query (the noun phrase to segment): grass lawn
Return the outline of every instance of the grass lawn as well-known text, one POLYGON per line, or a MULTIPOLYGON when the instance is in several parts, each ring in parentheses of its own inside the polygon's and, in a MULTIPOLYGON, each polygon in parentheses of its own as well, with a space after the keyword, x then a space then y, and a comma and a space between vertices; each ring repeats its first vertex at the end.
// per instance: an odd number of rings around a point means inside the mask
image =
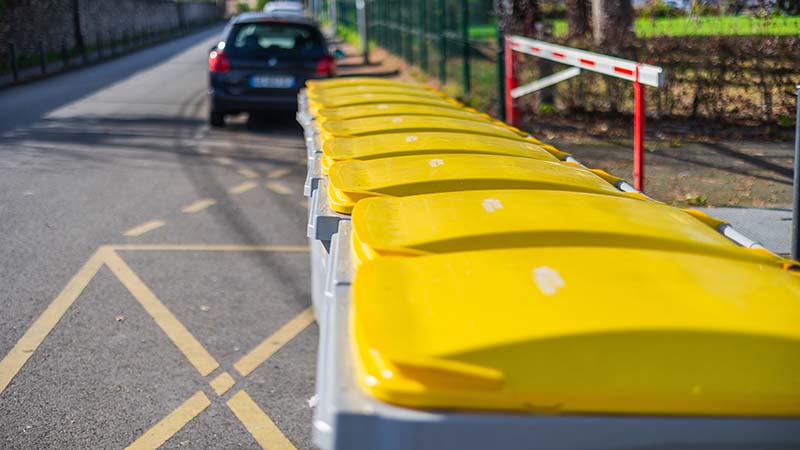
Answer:
MULTIPOLYGON (((775 16, 769 19, 765 19, 747 16, 729 16, 713 17, 709 16, 696 18, 683 17, 675 18, 661 18, 653 20, 646 18, 637 18, 635 22, 635 31, 637 36, 642 38, 658 36, 697 36, 720 35, 800 35, 800 16, 775 16)), ((495 24, 475 25, 470 28, 470 37, 477 40, 492 40, 496 38, 495 24)), ((565 20, 552 21, 554 33, 557 37, 564 36, 567 31, 567 24, 565 20)))

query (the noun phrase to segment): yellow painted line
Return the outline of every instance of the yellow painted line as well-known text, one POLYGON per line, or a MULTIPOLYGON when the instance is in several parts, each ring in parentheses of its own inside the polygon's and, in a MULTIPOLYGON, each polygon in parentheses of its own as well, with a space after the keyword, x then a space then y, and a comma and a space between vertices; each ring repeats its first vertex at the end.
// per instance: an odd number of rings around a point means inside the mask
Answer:
POLYGON ((290 173, 291 171, 290 169, 286 168, 279 168, 271 171, 267 174, 268 179, 269 178, 280 178, 290 173))
POLYGON ((104 255, 110 252, 106 247, 102 247, 96 251, 76 274, 72 278, 58 295, 33 323, 10 351, 0 362, 0 395, 11 381, 63 316, 69 308, 80 295, 104 263, 104 255))
POLYGON ((226 403, 240 421, 263 449, 276 450, 297 450, 293 445, 277 427, 274 423, 245 391, 239 391, 229 399, 226 403))
POLYGON ((227 372, 224 372, 218 376, 210 382, 210 385, 217 395, 222 395, 230 389, 235 383, 235 381, 231 375, 227 372))
POLYGON ((241 175, 247 178, 259 178, 259 174, 256 172, 248 168, 239 168, 237 172, 241 175))
POLYGON ((118 255, 111 250, 106 256, 106 264, 173 342, 202 376, 206 376, 218 367, 218 363, 175 316, 166 307, 118 255))
POLYGON ((207 408, 210 404, 210 399, 201 391, 199 391, 191 397, 158 423, 151 428, 125 449, 128 450, 153 450, 157 449, 184 427, 189 422, 207 408))
POLYGON ((292 191, 289 187, 282 183, 278 182, 266 182, 266 187, 271 190, 282 195, 288 195, 292 193, 292 191))
POLYGON ((123 235, 129 237, 137 237, 142 235, 148 232, 161 227, 165 225, 165 222, 158 220, 151 220, 140 225, 132 228, 124 232, 123 235))
POLYGON ((240 194, 251 190, 258 185, 254 182, 245 182, 231 188, 227 191, 230 194, 240 194))
POLYGON ((243 376, 247 376, 260 365, 314 321, 314 317, 311 308, 307 308, 262 342, 247 354, 234 364, 234 368, 243 376))
POLYGON ((108 247, 114 250, 126 251, 130 250, 135 251, 234 251, 245 252, 249 251, 266 252, 309 252, 308 247, 303 245, 282 245, 260 246, 238 245, 205 245, 201 244, 193 245, 149 244, 123 244, 108 247))
POLYGON ((202 199, 185 206, 182 210, 183 213, 195 213, 205 209, 217 203, 214 199, 202 199))

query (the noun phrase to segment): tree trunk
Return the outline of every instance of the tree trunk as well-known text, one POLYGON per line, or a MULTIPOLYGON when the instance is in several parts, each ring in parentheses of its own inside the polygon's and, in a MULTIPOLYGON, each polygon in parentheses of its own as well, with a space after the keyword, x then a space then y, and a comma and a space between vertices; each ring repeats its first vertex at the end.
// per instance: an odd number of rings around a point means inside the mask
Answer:
POLYGON ((537 25, 541 22, 538 5, 538 0, 499 0, 497 3, 497 12, 501 27, 506 33, 531 37, 538 37, 537 25))
POLYGON ((578 37, 584 37, 591 33, 591 4, 590 0, 566 0, 566 15, 568 26, 568 37, 573 38, 578 37))
POLYGON ((83 55, 85 52, 85 46, 81 28, 81 22, 80 13, 79 0, 72 0, 72 9, 74 34, 75 48, 83 55))
POLYGON ((633 13, 631 0, 592 0, 592 13, 594 25, 593 29, 595 42, 600 45, 610 50, 617 50, 626 47, 634 37, 633 30, 633 13))

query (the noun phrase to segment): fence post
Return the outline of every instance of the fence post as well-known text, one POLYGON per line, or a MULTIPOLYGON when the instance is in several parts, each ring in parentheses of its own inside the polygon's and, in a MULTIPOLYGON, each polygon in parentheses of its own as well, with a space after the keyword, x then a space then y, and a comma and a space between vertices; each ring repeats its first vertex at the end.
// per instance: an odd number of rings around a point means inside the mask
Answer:
POLYGON ((99 30, 96 35, 97 58, 98 60, 103 58, 102 57, 102 34, 99 30))
POLYGON ((511 95, 511 91, 518 86, 518 82, 514 68, 514 55, 511 46, 511 40, 506 36, 503 43, 504 49, 504 71, 505 85, 503 90, 504 94, 505 112, 505 121, 512 126, 519 126, 519 112, 517 102, 511 95))
POLYGON ((445 28, 445 0, 438 0, 438 12, 437 23, 439 42, 439 80, 441 84, 445 84, 447 80, 446 70, 447 58, 445 28))
POLYGON ((424 73, 428 71, 428 61, 427 44, 428 46, 427 37, 427 21, 426 0, 417 0, 418 5, 419 25, 418 27, 420 51, 420 67, 424 73))
POLYGON ((644 191, 644 182, 645 178, 644 167, 644 138, 645 116, 645 89, 643 85, 639 83, 638 63, 637 65, 635 76, 634 87, 634 160, 633 165, 634 187, 640 191, 644 191))
POLYGON ((356 10, 361 44, 363 52, 363 65, 369 65, 369 41, 368 30, 367 11, 366 0, 356 0, 356 10))
POLYGON ((471 80, 470 67, 470 52, 469 29, 469 15, 468 0, 461 0, 462 18, 462 70, 463 90, 463 94, 465 97, 469 95, 471 88, 470 84, 471 80))
POLYGON ((505 82, 505 20, 502 16, 501 7, 501 0, 494 0, 493 4, 497 15, 496 44, 496 68, 497 76, 496 80, 497 98, 497 109, 499 117, 503 122, 507 121, 506 113, 505 82))
POLYGON ((45 49, 43 40, 39 40, 38 43, 39 60, 41 73, 46 75, 47 69, 47 65, 45 49))
POLYGON ((16 46, 14 42, 9 42, 9 54, 11 66, 12 74, 12 78, 15 83, 19 80, 19 74, 18 70, 16 50, 16 46))
POLYGON ((792 259, 797 260, 800 256, 800 221, 800 83, 796 87, 797 104, 796 119, 795 154, 794 155, 793 198, 792 241, 791 255, 792 259))
POLYGON ((70 62, 69 60, 69 56, 68 52, 67 45, 64 39, 62 37, 60 49, 63 64, 64 68, 68 67, 70 62))

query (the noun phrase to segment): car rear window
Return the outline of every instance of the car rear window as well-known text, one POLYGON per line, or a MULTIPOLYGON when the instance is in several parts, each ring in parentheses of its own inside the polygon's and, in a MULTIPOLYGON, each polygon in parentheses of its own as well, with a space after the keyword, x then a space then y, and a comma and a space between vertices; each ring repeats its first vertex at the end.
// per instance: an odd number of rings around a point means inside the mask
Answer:
POLYGON ((226 52, 236 56, 260 56, 289 55, 313 57, 321 57, 324 52, 323 40, 320 32, 313 27, 299 24, 277 23, 266 22, 268 23, 247 23, 237 26, 231 34, 231 38, 226 42, 226 52))

